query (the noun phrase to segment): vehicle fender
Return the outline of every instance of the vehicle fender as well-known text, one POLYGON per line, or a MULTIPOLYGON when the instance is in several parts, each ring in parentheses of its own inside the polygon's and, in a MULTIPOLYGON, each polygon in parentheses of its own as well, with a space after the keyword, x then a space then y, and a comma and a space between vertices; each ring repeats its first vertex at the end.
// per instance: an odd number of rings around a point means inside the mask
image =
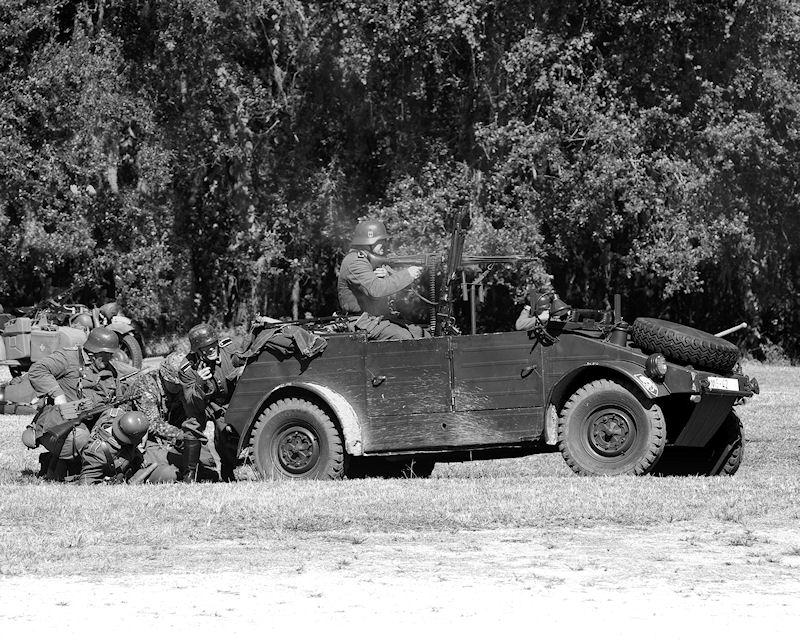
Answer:
POLYGON ((549 394, 548 403, 558 407, 563 404, 562 400, 565 393, 575 379, 588 373, 592 374, 592 379, 608 377, 608 373, 617 374, 612 377, 622 376, 631 382, 644 393, 647 398, 653 399, 659 397, 670 395, 670 391, 661 383, 655 381, 646 375, 642 366, 624 361, 608 361, 606 362, 588 362, 569 371, 555 384, 549 394))
POLYGON ((105 326, 121 336, 134 332, 134 328, 132 325, 121 323, 112 323, 105 326))
MULTIPOLYGON (((361 423, 355 410, 349 402, 340 394, 325 386, 310 382, 295 381, 274 387, 262 406, 268 405, 275 396, 288 389, 300 389, 311 393, 321 399, 334 413, 342 430, 347 453, 351 455, 363 455, 363 443, 361 423)), ((241 449, 245 444, 244 440, 249 436, 249 430, 244 430, 239 445, 241 449)))

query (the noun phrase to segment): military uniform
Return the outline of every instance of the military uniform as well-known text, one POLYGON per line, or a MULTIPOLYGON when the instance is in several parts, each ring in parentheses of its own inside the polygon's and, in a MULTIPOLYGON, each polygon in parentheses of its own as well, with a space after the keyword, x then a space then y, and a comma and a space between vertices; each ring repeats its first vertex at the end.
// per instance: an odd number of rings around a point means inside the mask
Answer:
MULTIPOLYGON (((144 457, 136 444, 130 444, 122 443, 113 436, 111 423, 107 423, 97 427, 93 432, 89 442, 81 453, 82 464, 79 480, 80 484, 98 484, 108 480, 112 482, 123 482, 127 480, 137 471, 141 468, 144 462, 144 457)), ((111 419, 118 419, 116 412, 111 419)))
POLYGON ((396 271, 386 266, 387 275, 381 278, 376 274, 370 262, 366 251, 353 249, 345 256, 341 264, 338 279, 338 289, 339 305, 342 312, 349 315, 362 314, 358 319, 351 323, 353 329, 366 331, 369 340, 402 340, 423 337, 423 331, 415 331, 409 326, 403 326, 386 318, 392 315, 388 297, 399 292, 413 283, 414 279, 407 268, 396 271))
POLYGON ((224 415, 242 368, 243 362, 233 349, 230 340, 224 339, 219 342, 219 356, 217 362, 207 363, 195 353, 189 353, 179 367, 179 378, 183 393, 183 405, 187 419, 196 419, 202 430, 210 419, 214 423, 214 445, 220 460, 222 480, 233 480, 233 469, 237 460, 238 438, 225 423, 224 415), (197 370, 204 364, 210 367, 212 376, 209 380, 201 380, 197 370))
MULTIPOLYGON (((122 363, 110 362, 107 369, 97 371, 87 361, 81 347, 61 349, 32 365, 28 375, 30 383, 36 393, 40 396, 56 397, 63 394, 69 402, 87 398, 95 405, 107 402, 119 393, 119 376, 135 372, 133 368, 122 363)), ((76 459, 89 439, 89 425, 81 423, 68 434, 59 454, 59 458, 63 460, 76 459)), ((57 412, 52 411, 41 414, 43 419, 48 415, 52 423, 57 412)), ((43 427, 53 426, 48 424, 43 427)))
POLYGON ((131 386, 130 392, 137 396, 134 402, 136 409, 147 416, 149 424, 145 454, 146 462, 153 462, 175 466, 176 476, 183 477, 187 471, 184 461, 184 447, 189 446, 189 440, 201 439, 197 478, 201 480, 218 480, 216 465, 207 445, 207 438, 196 438, 201 426, 194 420, 187 420, 181 406, 179 411, 174 405, 174 400, 164 388, 161 370, 139 375, 131 386), (176 423, 189 428, 180 428, 176 423))

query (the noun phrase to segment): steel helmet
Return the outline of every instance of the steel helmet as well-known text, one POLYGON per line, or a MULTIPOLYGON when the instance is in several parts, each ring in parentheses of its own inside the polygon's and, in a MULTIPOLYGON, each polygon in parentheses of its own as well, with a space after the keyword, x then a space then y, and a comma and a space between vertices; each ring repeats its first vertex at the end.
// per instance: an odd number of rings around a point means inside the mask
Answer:
POLYGON ((90 331, 94 328, 94 322, 90 314, 84 313, 78 313, 70 319, 70 326, 77 327, 82 327, 90 331))
POLYGON ((215 331, 207 324, 201 323, 191 328, 188 334, 190 345, 190 350, 196 353, 201 349, 216 343, 218 343, 218 337, 215 331))
POLYGON ((139 411, 129 411, 122 414, 112 427, 112 435, 120 442, 124 444, 138 444, 143 438, 149 427, 149 421, 146 415, 139 411))
POLYGON ((114 354, 119 348, 119 339, 117 335, 113 330, 103 327, 91 329, 86 342, 83 346, 84 350, 91 353, 107 353, 114 354))
POLYGON ((351 245, 356 246, 365 246, 370 247, 381 241, 387 241, 389 238, 385 225, 380 221, 376 220, 365 220, 357 224, 351 241, 351 245))
POLYGON ((113 301, 103 305, 99 308, 99 312, 109 321, 115 316, 121 314, 121 308, 119 304, 113 301))

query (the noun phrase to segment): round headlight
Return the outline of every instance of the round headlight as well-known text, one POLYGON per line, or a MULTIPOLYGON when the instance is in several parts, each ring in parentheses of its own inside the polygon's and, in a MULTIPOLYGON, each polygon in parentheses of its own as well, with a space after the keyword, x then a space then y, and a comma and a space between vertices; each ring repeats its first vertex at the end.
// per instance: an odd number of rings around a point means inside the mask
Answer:
POLYGON ((665 357, 661 353, 656 353, 649 356, 645 364, 645 371, 649 377, 660 380, 665 377, 667 370, 667 362, 665 357))

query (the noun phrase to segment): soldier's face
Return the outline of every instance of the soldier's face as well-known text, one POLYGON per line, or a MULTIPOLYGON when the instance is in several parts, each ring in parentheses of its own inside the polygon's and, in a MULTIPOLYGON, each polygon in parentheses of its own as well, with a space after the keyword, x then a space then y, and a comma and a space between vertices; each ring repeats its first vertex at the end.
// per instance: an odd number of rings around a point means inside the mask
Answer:
POLYGON ((111 353, 99 352, 97 353, 88 353, 91 367, 97 371, 101 371, 109 367, 109 364, 113 356, 111 353))
POLYGON ((218 360, 219 355, 219 351, 218 342, 199 349, 199 353, 202 359, 207 362, 213 362, 218 360))
POLYGON ((384 256, 386 249, 384 242, 377 242, 372 248, 372 253, 378 256, 384 256))

